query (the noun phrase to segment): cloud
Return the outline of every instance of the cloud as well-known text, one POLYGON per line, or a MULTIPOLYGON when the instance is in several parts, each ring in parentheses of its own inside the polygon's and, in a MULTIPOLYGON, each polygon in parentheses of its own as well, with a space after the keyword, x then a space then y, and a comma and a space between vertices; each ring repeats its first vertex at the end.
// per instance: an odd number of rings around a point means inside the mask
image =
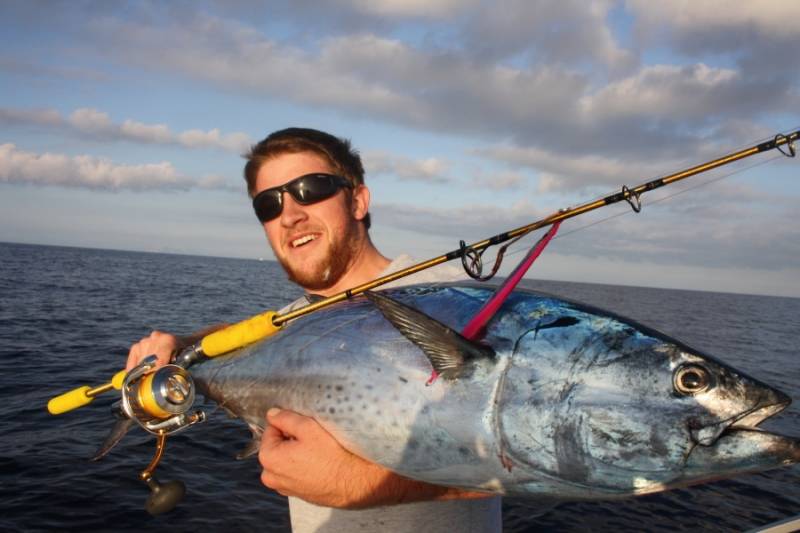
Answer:
MULTIPOLYGON (((22 75, 37 78, 56 78, 66 80, 86 80, 94 82, 107 82, 111 80, 111 77, 105 73, 95 70, 84 68, 77 68, 43 65, 19 60, 15 58, 3 57, 0 56, 0 70, 1 70, 13 75, 22 75)), ((41 15, 38 15, 38 23, 41 19, 41 15)), ((15 20, 12 16, 7 20, 15 20)))
POLYGON ((483 2, 478 9, 473 10, 468 21, 462 29, 464 48, 486 60, 495 61, 523 54, 530 63, 547 64, 561 63, 571 65, 591 63, 612 72, 623 72, 635 67, 638 61, 635 54, 623 48, 617 41, 607 22, 613 2, 601 1, 588 2, 577 0, 549 0, 533 2, 525 0, 504 1, 503 9, 498 9, 495 2, 483 2))
POLYGON ((797 22, 800 15, 800 5, 796 2, 788 2, 781 0, 765 0, 757 2, 740 2, 730 3, 723 0, 712 0, 701 2, 678 1, 653 3, 640 0, 627 0, 626 5, 635 19, 635 33, 641 46, 665 46, 689 56, 709 55, 726 56, 734 59, 746 78, 765 77, 790 83, 796 83, 800 77, 800 56, 795 51, 800 38, 800 26, 797 22))
POLYGON ((131 120, 125 120, 119 127, 119 132, 124 138, 132 140, 137 140, 148 143, 167 144, 174 142, 174 138, 168 127, 163 124, 150 125, 131 120))
POLYGON ((522 189, 527 185, 529 178, 522 173, 510 171, 503 171, 499 172, 493 172, 489 175, 482 172, 476 172, 470 181, 472 185, 481 189, 486 189, 498 191, 503 190, 509 190, 513 191, 522 189))
POLYGON ((82 132, 99 135, 111 133, 116 130, 112 123, 108 114, 94 109, 82 108, 74 111, 69 117, 67 122, 75 128, 82 132))
POLYGON ((220 130, 216 128, 208 131, 194 129, 185 131, 177 135, 177 142, 183 146, 190 148, 221 148, 231 152, 242 154, 253 142, 247 134, 238 132, 225 135, 221 134, 220 130))
POLYGON ((416 18, 445 19, 478 3, 474 0, 470 1, 466 0, 341 0, 335 3, 340 7, 349 6, 356 11, 368 15, 380 17, 416 18))
MULTIPOLYGON (((461 4, 444 0, 429 4, 387 1, 375 3, 342 0, 335 5, 342 13, 369 16, 375 9, 395 20, 424 18, 425 39, 402 39, 403 32, 381 35, 358 31, 300 39, 295 34, 265 33, 262 27, 201 13, 178 19, 167 9, 156 25, 140 16, 122 20, 109 15, 91 19, 87 26, 94 48, 114 61, 184 76, 236 92, 340 111, 349 118, 363 117, 488 142, 473 153, 539 172, 539 192, 581 190, 652 177, 725 152, 721 147, 752 141, 751 132, 762 134, 764 118, 800 108, 797 74, 775 67, 774 75, 763 76, 726 61, 724 67, 683 57, 674 63, 639 65, 636 46, 623 47, 610 21, 620 6, 611 2, 513 2, 512 9, 498 10, 489 2, 461 4), (443 13, 454 18, 455 28, 445 31, 436 17, 443 13), (440 46, 442 34, 454 37, 452 46, 440 46), (605 67, 611 74, 599 74, 586 64, 605 67), (482 56, 479 43, 488 47, 482 56)), ((656 21, 672 33, 655 41, 679 47, 674 32, 700 32, 704 21, 721 30, 754 26, 757 39, 734 46, 754 51, 795 35, 796 30, 781 20, 773 3, 762 13, 751 7, 736 7, 727 18, 710 8, 685 4, 689 17, 672 7, 659 6, 650 14, 640 2, 624 4, 638 28, 650 28, 656 21)), ((241 153, 250 142, 244 133, 222 134, 218 129, 171 132, 165 124, 145 124, 129 120, 117 125, 101 110, 83 109, 74 111, 66 123, 84 134, 101 138, 177 144, 189 148, 215 148, 241 153)), ((373 157, 371 173, 390 173, 400 178, 436 182, 446 181, 447 163, 442 160, 412 161, 377 153, 373 157)), ((277 17, 289 17, 290 8, 277 11, 277 17)), ((30 117, 41 125, 53 117, 30 117)), ((321 7, 319 17, 335 8, 321 7)), ((522 183, 517 179, 506 182, 510 187, 522 183)), ((239 2, 237 10, 253 4, 239 2)))
POLYGON ((702 2, 694 2, 687 0, 653 3, 646 0, 627 0, 626 5, 636 17, 637 24, 649 30, 660 28, 655 34, 669 31, 680 34, 695 33, 704 33, 710 36, 721 31, 729 34, 725 42, 728 49, 740 49, 747 46, 742 38, 741 31, 767 38, 780 39, 800 37, 800 27, 797 23, 800 12, 800 5, 782 0, 762 0, 758 2, 743 2, 731 3, 724 0, 706 0, 702 2))
POLYGON ((523 201, 503 208, 484 205, 470 205, 457 208, 428 208, 411 205, 384 203, 375 204, 371 209, 375 223, 391 226, 395 228, 454 238, 457 245, 457 239, 464 239, 471 242, 526 225, 549 214, 526 201, 523 201))
POLYGON ((394 155, 383 151, 371 151, 363 154, 364 165, 368 175, 389 175, 397 177, 401 180, 412 181, 417 181, 440 184, 450 182, 450 178, 446 177, 448 163, 438 158, 429 158, 420 160, 398 155, 394 155))
POLYGON ((32 109, 28 110, 0 108, 0 123, 9 124, 32 124, 42 126, 58 126, 62 124, 63 120, 59 112, 51 109, 32 109))
POLYGON ((0 182, 41 185, 51 185, 91 189, 144 191, 145 190, 187 190, 194 187, 222 189, 229 188, 223 179, 216 177, 209 177, 196 181, 181 174, 168 162, 133 165, 116 164, 110 160, 87 155, 69 156, 62 154, 47 153, 39 154, 20 150, 13 144, 1 144, 0 149, 0 182))
POLYGON ((696 126, 716 122, 729 116, 732 110, 736 110, 737 116, 752 116, 762 113, 782 110, 797 103, 797 98, 782 81, 762 80, 744 80, 740 71, 728 68, 710 67, 701 62, 687 66, 665 65, 652 65, 644 67, 633 75, 609 84, 596 92, 584 96, 580 102, 580 111, 586 118, 599 123, 623 122, 632 119, 639 121, 667 121, 696 126))
POLYGON ((223 134, 216 128, 206 131, 196 129, 173 133, 166 124, 147 124, 128 119, 119 124, 113 122, 108 113, 92 108, 82 108, 74 110, 67 118, 63 117, 58 111, 50 109, 42 110, 24 110, 0 108, 0 123, 13 124, 26 124, 54 128, 64 128, 78 132, 95 140, 108 141, 128 141, 151 144, 179 145, 191 149, 203 149, 212 148, 240 154, 247 150, 252 142, 247 134, 240 132, 223 134))
MULTIPOLYGON (((275 39, 246 24, 207 15, 191 16, 177 25, 168 21, 155 25, 107 18, 91 23, 92 36, 105 44, 98 48, 116 60, 144 68, 161 70, 260 98, 276 98, 302 105, 339 111, 351 119, 363 117, 435 132, 499 141, 565 160, 577 154, 631 166, 645 160, 661 160, 661 167, 677 159, 701 159, 712 127, 732 120, 760 124, 764 117, 800 107, 800 96, 793 75, 756 76, 734 66, 715 66, 702 61, 640 66, 614 36, 609 21, 613 4, 598 1, 586 8, 583 3, 546 3, 539 9, 518 5, 511 18, 486 5, 459 12, 473 15, 469 22, 458 18, 460 42, 448 47, 362 32, 308 39, 297 45, 290 39, 275 39), (500 59, 488 61, 473 53, 472 43, 479 35, 488 46, 503 46, 517 32, 521 39, 507 50, 486 53, 500 59), (563 34, 541 38, 525 24, 541 14, 545 28, 563 28, 563 34), (614 75, 605 76, 581 67, 584 63, 605 65, 614 75), (518 59, 523 51, 536 57, 528 61, 518 59), (569 42, 578 48, 569 52, 569 42)), ((435 37, 445 30, 427 27, 435 37)))
MULTIPOLYGON (((733 265, 779 271, 795 263, 800 251, 800 230, 794 222, 799 214, 796 199, 783 198, 744 186, 725 183, 706 188, 663 202, 655 200, 676 192, 651 193, 645 197, 643 213, 635 214, 625 204, 601 209, 566 221, 550 248, 551 252, 592 260, 601 258, 621 261, 630 264, 656 264, 662 266, 728 268, 733 265), (757 201, 766 201, 772 208, 765 213, 757 201)), ((417 232, 424 228, 425 233, 452 239, 454 250, 460 239, 472 242, 527 225, 552 213, 527 202, 521 202, 507 207, 475 206, 448 209, 390 204, 376 204, 372 209, 375 224, 417 232)), ((511 250, 519 250, 534 243, 537 237, 528 237, 511 250)), ((512 265, 516 252, 505 262, 512 265)), ((489 251, 487 257, 494 257, 494 251, 489 251)))

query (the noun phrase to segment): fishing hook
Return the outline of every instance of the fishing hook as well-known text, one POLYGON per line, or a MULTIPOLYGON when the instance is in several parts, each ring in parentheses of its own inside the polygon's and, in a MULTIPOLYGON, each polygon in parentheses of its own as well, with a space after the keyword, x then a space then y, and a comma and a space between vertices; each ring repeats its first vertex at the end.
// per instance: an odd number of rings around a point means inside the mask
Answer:
POLYGON ((780 133, 775 136, 774 142, 779 152, 784 155, 788 157, 794 158, 796 155, 793 139, 789 139, 786 135, 780 133), (784 147, 778 143, 785 140, 788 151, 784 151, 784 147))

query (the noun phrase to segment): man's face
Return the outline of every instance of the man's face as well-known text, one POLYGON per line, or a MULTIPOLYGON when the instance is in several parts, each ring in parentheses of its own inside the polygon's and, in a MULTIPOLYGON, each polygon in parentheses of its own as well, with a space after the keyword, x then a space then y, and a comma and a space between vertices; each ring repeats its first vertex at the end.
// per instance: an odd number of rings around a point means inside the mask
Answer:
MULTIPOLYGON (((360 222, 354 218, 350 195, 344 190, 339 190, 333 197, 310 205, 300 205, 289 193, 283 192, 283 209, 279 216, 263 224, 266 235, 275 254, 292 281, 309 290, 323 290, 333 285, 352 265, 357 249, 357 229, 360 222)), ((279 155, 264 162, 259 170, 256 181, 256 194, 266 189, 279 186, 305 174, 318 172, 329 173, 334 172, 323 158, 311 152, 299 152, 279 155)))

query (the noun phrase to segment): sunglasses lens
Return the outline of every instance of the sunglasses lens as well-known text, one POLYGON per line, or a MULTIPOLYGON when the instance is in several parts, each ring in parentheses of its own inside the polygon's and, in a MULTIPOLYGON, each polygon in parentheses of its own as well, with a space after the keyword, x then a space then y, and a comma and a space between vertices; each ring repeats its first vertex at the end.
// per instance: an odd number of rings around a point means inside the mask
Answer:
POLYGON ((315 175, 304 176, 300 179, 290 183, 287 188, 295 200, 300 203, 306 205, 324 200, 334 195, 338 189, 338 185, 334 183, 331 176, 323 174, 313 174, 315 175))
POLYGON ((260 222, 264 223, 279 216, 282 210, 282 192, 288 192, 295 201, 303 205, 307 205, 322 201, 332 197, 340 188, 352 186, 346 179, 330 174, 315 173, 301 176, 279 187, 264 190, 253 199, 253 207, 260 222))
POLYGON ((257 218, 263 223, 273 219, 280 215, 282 209, 282 205, 280 197, 281 193, 275 190, 266 190, 254 197, 253 205, 257 218))

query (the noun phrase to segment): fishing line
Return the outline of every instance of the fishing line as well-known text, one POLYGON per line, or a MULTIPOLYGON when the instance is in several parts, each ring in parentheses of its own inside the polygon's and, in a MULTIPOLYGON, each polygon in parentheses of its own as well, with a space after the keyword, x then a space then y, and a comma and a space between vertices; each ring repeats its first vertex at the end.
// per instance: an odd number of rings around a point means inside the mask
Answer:
MULTIPOLYGON (((702 188, 748 170, 771 163, 788 155, 782 151, 780 155, 774 155, 767 159, 749 164, 723 174, 684 188, 673 193, 648 201, 648 206, 661 203, 670 200, 675 197, 690 191, 702 188)), ((559 234, 553 237, 552 240, 557 240, 625 215, 636 214, 637 212, 631 209, 627 209, 598 220, 559 234)), ((516 249, 511 250, 506 253, 505 256, 513 256, 529 249, 524 245, 517 245, 516 249)), ((612 193, 615 189, 605 195, 598 195, 595 200, 601 199, 612 193)), ((761 140, 763 142, 772 138, 771 136, 761 140)), ((740 146, 747 147, 750 143, 746 143, 740 146)))

